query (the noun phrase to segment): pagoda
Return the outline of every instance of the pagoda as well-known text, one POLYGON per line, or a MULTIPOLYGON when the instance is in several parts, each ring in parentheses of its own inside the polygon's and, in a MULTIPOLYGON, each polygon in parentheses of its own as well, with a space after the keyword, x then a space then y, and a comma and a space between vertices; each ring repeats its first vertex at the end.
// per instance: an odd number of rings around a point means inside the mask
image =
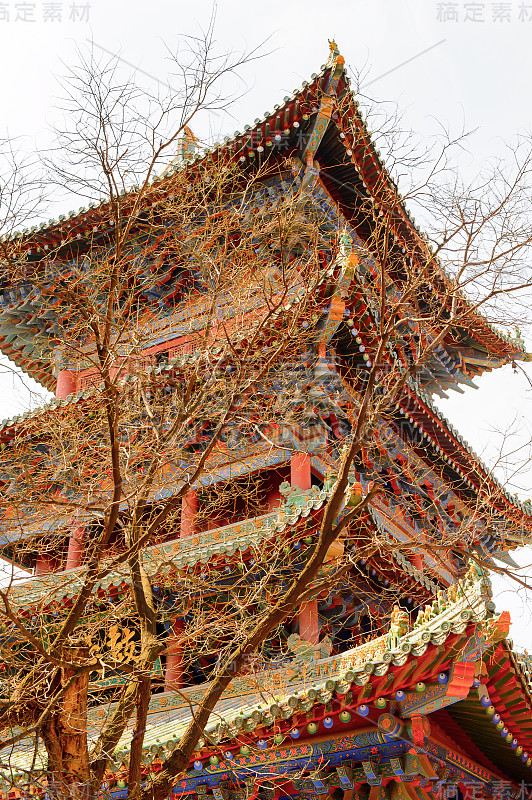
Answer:
MULTIPOLYGON (((364 447, 350 474, 351 499, 372 495, 363 516, 363 531, 344 543, 352 552, 352 571, 303 605, 257 666, 235 677, 219 700, 186 771, 180 775, 171 796, 233 800, 333 797, 338 800, 430 800, 437 797, 520 798, 523 786, 532 783, 532 686, 529 660, 515 652, 509 639, 510 614, 496 611, 485 566, 494 562, 512 564, 510 551, 530 540, 532 507, 506 492, 431 400, 472 384, 481 373, 527 357, 522 339, 501 333, 460 297, 469 327, 449 330, 412 377, 407 376, 393 406, 376 421, 372 447, 364 447), (386 545, 360 558, 361 539, 375 536, 386 545), (456 546, 456 531, 468 530, 467 548, 456 546)), ((351 433, 356 399, 374 365, 379 343, 378 287, 381 271, 366 208, 377 209, 392 195, 397 201, 392 221, 394 247, 414 263, 430 257, 426 241, 406 209, 368 133, 337 46, 332 42, 329 62, 273 111, 216 147, 215 153, 263 176, 251 204, 271 202, 294 187, 312 201, 312 213, 337 232, 338 247, 329 259, 313 310, 314 321, 301 381, 312 409, 307 426, 280 426, 277 433, 226 448, 210 487, 253 478, 261 482, 265 503, 257 513, 196 524, 202 477, 183 501, 178 534, 150 544, 143 553, 143 565, 160 608, 159 630, 166 643, 153 668, 153 687, 143 744, 143 780, 157 774, 178 744, 213 676, 214 662, 200 653, 186 662, 176 640, 186 618, 170 614, 183 574, 208 574, 221 593, 231 591, 233 577, 250 568, 258 548, 285 541, 293 549, 292 566, 296 571, 310 542, 308 522, 318 525, 333 492, 344 443, 351 433)), ((5 507, 0 536, 3 557, 34 575, 9 589, 10 606, 25 619, 53 619, 70 608, 83 582, 92 521, 86 511, 80 520, 8 511, 14 454, 21 440, 37 443, 29 469, 48 454, 39 433, 65 410, 81 416, 91 413, 100 391, 94 368, 67 358, 57 338, 57 320, 65 311, 59 293, 55 306, 21 279, 0 292, 0 349, 22 370, 56 395, 47 407, 1 422, 0 436, 5 507)), ((163 377, 178 375, 193 359, 205 309, 175 304, 178 275, 170 269, 163 279, 151 284, 139 322, 144 368, 163 377)), ((104 201, 16 236, 17 245, 35 268, 53 251, 55 275, 66 269, 75 243, 83 249, 89 235, 105 247, 109 208, 104 201)), ((46 753, 29 733, 1 752, 0 789, 6 799, 46 793, 46 753)), ((88 738, 94 741, 128 674, 91 672, 88 738)), ((383 371, 407 372, 418 341, 436 338, 438 330, 405 322, 401 336, 380 357, 383 371)), ((112 754, 105 775, 105 796, 125 797, 132 728, 129 724, 112 754)), ((93 587, 98 603, 119 607, 132 588, 126 572, 109 570, 93 587)), ((192 134, 187 132, 178 157, 157 183, 163 196, 173 175, 190 172, 208 156, 198 152, 192 134)), ((124 655, 135 642, 134 630, 122 625, 111 633, 111 644, 124 655)), ((445 304, 445 274, 433 271, 431 290, 436 302, 445 304)), ((162 477, 156 497, 169 497, 179 486, 162 477)), ((208 435, 204 427, 191 438, 191 451, 199 452, 208 435)), ((18 639, 12 628, 3 626, 4 647, 18 639)))

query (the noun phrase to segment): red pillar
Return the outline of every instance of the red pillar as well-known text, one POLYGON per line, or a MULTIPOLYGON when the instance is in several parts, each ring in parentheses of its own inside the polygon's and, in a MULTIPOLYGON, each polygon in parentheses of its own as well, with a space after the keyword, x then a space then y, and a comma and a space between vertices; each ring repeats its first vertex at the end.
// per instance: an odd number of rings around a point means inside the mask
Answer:
POLYGON ((302 639, 314 645, 319 644, 319 626, 317 600, 315 599, 304 604, 300 607, 299 616, 299 634, 302 639))
POLYGON ((58 374, 55 394, 57 399, 65 399, 68 395, 76 392, 76 378, 77 376, 75 372, 69 370, 63 369, 58 374))
MULTIPOLYGON (((313 600, 302 605, 299 612, 299 633, 302 639, 312 644, 317 645, 319 641, 319 624, 318 617, 317 600, 313 600)), ((311 488, 311 460, 309 454, 302 452, 297 452, 291 455, 291 485, 305 490, 311 488)))
POLYGON ((40 553, 37 557, 35 572, 35 576, 42 576, 53 572, 56 563, 54 558, 50 555, 45 553, 40 553))
POLYGON ((183 648, 182 644, 179 640, 179 635, 183 629, 183 624, 181 620, 175 620, 173 623, 173 630, 168 636, 166 652, 165 691, 182 688, 183 684, 183 648))
POLYGON ((183 538, 191 536, 195 533, 195 523, 198 506, 198 496, 196 490, 190 489, 184 496, 182 500, 180 531, 180 538, 183 538))
POLYGON ((418 553, 414 553, 410 558, 410 560, 412 564, 417 570, 422 571, 423 569, 423 557, 422 555, 418 553))
POLYGON ((83 558, 84 549, 85 531, 85 527, 78 527, 73 530, 69 538, 66 565, 66 570, 73 569, 81 566, 83 558))
POLYGON ((291 461, 290 465, 291 469, 291 485, 300 487, 302 489, 307 489, 311 488, 311 462, 309 454, 302 452, 297 452, 291 455, 291 461))

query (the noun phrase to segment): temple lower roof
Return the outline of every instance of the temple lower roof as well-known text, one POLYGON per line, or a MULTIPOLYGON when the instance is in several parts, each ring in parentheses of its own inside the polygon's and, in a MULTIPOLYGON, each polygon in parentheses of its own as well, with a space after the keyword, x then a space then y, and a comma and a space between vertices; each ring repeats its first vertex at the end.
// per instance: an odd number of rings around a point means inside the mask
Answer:
MULTIPOLYGON (((391 627, 388 633, 335 657, 316 658, 316 648, 298 638, 290 645, 296 658, 280 664, 260 664, 249 674, 234 679, 214 709, 191 768, 177 786, 182 793, 196 792, 201 785, 218 786, 227 779, 228 771, 238 780, 271 768, 274 763, 284 770, 288 761, 302 770, 306 758, 307 770, 313 759, 336 753, 330 764, 367 760, 371 752, 381 752, 385 759, 404 755, 412 746, 411 735, 415 735, 419 752, 419 734, 408 734, 405 727, 411 715, 429 715, 442 708, 459 722, 466 736, 470 717, 476 725, 485 720, 483 728, 495 730, 487 715, 483 698, 492 689, 475 676, 482 659, 492 664, 494 648, 501 648, 509 626, 508 614, 495 615, 488 581, 482 573, 472 568, 466 578, 427 608, 410 631, 391 627)), ((518 757, 529 743, 525 733, 512 730, 518 744, 503 742, 497 731, 499 746, 494 753, 492 737, 476 738, 480 761, 469 752, 464 737, 446 749, 430 736, 430 723, 423 736, 425 753, 444 760, 460 775, 469 774, 486 783, 499 778, 498 766, 514 778, 530 774, 530 765, 518 757)), ((142 759, 148 772, 172 751, 192 717, 193 709, 204 697, 210 684, 152 696, 142 759)), ((28 767, 35 754, 34 742, 28 741, 0 754, 0 760, 17 774, 28 767)), ((112 770, 119 780, 128 752, 132 729, 128 726, 114 753, 112 770)), ((102 705, 89 711, 89 738, 94 741, 102 724, 114 707, 102 705)), ((530 716, 530 696, 521 692, 530 716)))

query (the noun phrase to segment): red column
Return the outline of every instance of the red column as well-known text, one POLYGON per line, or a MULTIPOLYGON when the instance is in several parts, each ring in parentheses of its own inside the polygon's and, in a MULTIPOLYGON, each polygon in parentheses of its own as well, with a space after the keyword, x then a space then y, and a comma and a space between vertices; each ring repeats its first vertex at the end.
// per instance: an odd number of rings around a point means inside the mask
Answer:
POLYGON ((173 630, 168 636, 166 652, 165 691, 181 688, 183 684, 183 649, 182 645, 179 641, 179 635, 183 629, 183 623, 180 619, 173 622, 173 630))
POLYGON ((182 499, 180 530, 180 538, 183 538, 191 536, 195 533, 195 521, 198 508, 198 498, 197 491, 190 489, 182 499))
POLYGON ((317 600, 315 599, 304 604, 300 607, 299 616, 299 634, 302 639, 312 644, 317 645, 319 641, 319 626, 317 600))
MULTIPOLYGON (((317 604, 317 599, 301 605, 299 613, 299 633, 302 639, 311 643, 317 645, 319 641, 319 626, 317 604)), ((292 486, 297 486, 302 489, 307 489, 311 488, 311 462, 309 454, 302 452, 297 452, 291 455, 291 482, 292 486)))
POLYGON ((67 570, 81 566, 83 558, 84 549, 85 531, 85 527, 78 527, 73 530, 69 538, 66 565, 67 570))
POLYGON ((414 553, 410 558, 410 560, 412 564, 417 570, 422 571, 423 569, 423 557, 422 555, 418 553, 414 553))
POLYGON ((37 557, 35 572, 35 576, 42 576, 53 572, 56 563, 54 558, 50 555, 45 553, 40 553, 37 557))
POLYGON ((55 394, 57 399, 65 399, 68 395, 76 392, 76 373, 69 370, 63 369, 58 374, 55 394))
POLYGON ((302 452, 297 452, 291 455, 291 485, 300 487, 302 489, 307 489, 311 488, 311 462, 309 454, 302 452))

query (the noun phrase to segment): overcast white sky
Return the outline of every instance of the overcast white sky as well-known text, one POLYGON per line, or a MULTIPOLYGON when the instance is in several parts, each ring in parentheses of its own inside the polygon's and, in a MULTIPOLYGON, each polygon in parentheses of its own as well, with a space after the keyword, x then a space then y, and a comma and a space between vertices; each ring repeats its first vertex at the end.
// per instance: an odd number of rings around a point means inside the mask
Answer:
MULTIPOLYGON (((516 132, 528 133, 532 130, 530 84, 532 69, 532 1, 512 0, 505 2, 440 2, 429 0, 337 0, 333 3, 315 0, 268 0, 260 3, 238 0, 220 0, 217 9, 217 34, 222 48, 249 48, 270 35, 270 54, 244 71, 247 90, 232 109, 233 118, 211 118, 210 127, 217 134, 229 134, 258 118, 320 68, 328 56, 328 38, 335 37, 349 67, 365 73, 365 84, 376 99, 397 102, 407 126, 428 138, 437 132, 441 123, 455 131, 463 127, 476 131, 472 144, 472 163, 497 154, 516 132)), ((57 117, 58 78, 75 56, 76 48, 91 39, 96 47, 120 54, 125 61, 164 81, 166 75, 165 48, 173 49, 179 33, 196 33, 207 24, 212 8, 211 2, 174 0, 104 0, 49 2, 42 0, 9 0, 0 3, 0 72, 3 76, 1 135, 23 136, 29 149, 37 149, 48 144, 47 129, 57 117)), ((440 407, 467 440, 488 460, 496 458, 499 436, 493 430, 513 430, 515 443, 526 447, 528 429, 532 427, 531 413, 532 391, 524 375, 507 367, 479 380, 479 388, 440 402, 440 407)), ((531 644, 528 632, 532 607, 497 580, 498 607, 511 609, 514 622, 512 633, 516 642, 525 647, 531 644)), ((0 419, 11 416, 28 407, 28 389, 0 374, 0 419)), ((517 482, 523 497, 532 496, 530 473, 517 482)), ((532 337, 529 333, 528 349, 532 351, 532 337)), ((526 564, 528 553, 518 556, 526 564)))

